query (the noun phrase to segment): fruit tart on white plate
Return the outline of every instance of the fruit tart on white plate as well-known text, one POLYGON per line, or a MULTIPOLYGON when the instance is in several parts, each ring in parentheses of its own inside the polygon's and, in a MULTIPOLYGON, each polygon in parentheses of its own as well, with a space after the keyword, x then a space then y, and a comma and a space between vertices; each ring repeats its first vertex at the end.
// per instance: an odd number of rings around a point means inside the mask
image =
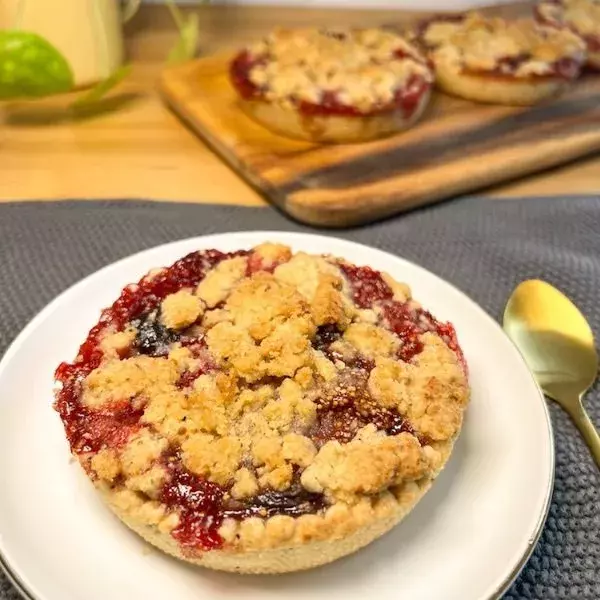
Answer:
POLYGON ((421 499, 447 461, 459 432, 469 396, 467 369, 453 326, 439 321, 412 298, 409 287, 380 272, 333 257, 292 252, 287 246, 266 243, 247 251, 224 253, 214 250, 195 251, 169 267, 153 270, 136 284, 127 286, 90 332, 73 363, 62 363, 57 370, 56 408, 61 417, 72 452, 110 508, 129 527, 161 550, 185 561, 215 569, 247 573, 281 573, 323 565, 367 545, 397 524, 421 499))

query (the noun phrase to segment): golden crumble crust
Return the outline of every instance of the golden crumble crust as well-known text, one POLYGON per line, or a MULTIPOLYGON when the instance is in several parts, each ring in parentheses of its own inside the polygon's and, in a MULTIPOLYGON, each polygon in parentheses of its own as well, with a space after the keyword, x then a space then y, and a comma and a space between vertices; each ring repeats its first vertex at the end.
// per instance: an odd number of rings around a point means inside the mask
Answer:
POLYGON ((247 259, 244 257, 236 257, 222 262, 213 270, 209 272, 196 289, 196 295, 211 309, 215 307, 227 298, 228 294, 245 275, 247 268, 247 259))
POLYGON ((551 1, 543 0, 536 5, 536 10, 542 21, 552 25, 565 26, 569 27, 579 34, 586 37, 600 37, 600 2, 597 0, 553 0, 551 1))
POLYGON ((357 502, 354 496, 373 495, 404 481, 418 479, 426 474, 427 462, 417 438, 407 433, 402 433, 396 436, 389 436, 375 430, 373 425, 361 429, 354 440, 343 445, 336 441, 329 442, 322 447, 314 460, 302 474, 302 485, 311 492, 324 492, 334 498, 338 497, 352 504, 357 502))
POLYGON ((165 298, 161 305, 161 322, 169 329, 179 330, 190 326, 201 316, 204 310, 204 303, 198 296, 193 294, 191 290, 181 290, 178 292, 170 295, 165 298))
MULTIPOLYGON (((202 280, 165 295, 156 306, 97 337, 102 359, 84 376, 73 380, 86 432, 74 452, 111 507, 131 527, 169 553, 204 565, 206 555, 229 557, 226 564, 258 551, 284 551, 342 539, 345 554, 388 529, 414 505, 446 462, 460 428, 469 393, 465 361, 451 325, 438 322, 412 299, 409 287, 384 274, 331 257, 296 253, 278 244, 264 244, 240 256, 228 257, 207 269, 202 280)), ((151 277, 161 279, 167 271, 161 270, 151 277)))
POLYGON ((538 77, 562 77, 561 73, 557 72, 557 66, 561 61, 570 60, 575 64, 577 74, 585 55, 585 46, 580 38, 568 31, 540 26, 530 19, 510 21, 499 18, 487 18, 478 13, 467 13, 464 18, 433 20, 426 24, 421 34, 421 38, 424 44, 430 51, 430 57, 436 65, 440 63, 451 66, 458 72, 489 74, 514 77, 518 79, 528 79, 538 77))
POLYGON ((132 327, 125 330, 106 335, 102 340, 101 345, 101 349, 106 357, 115 358, 115 359, 125 357, 135 338, 136 334, 135 330, 132 327))
POLYGON ((386 329, 367 322, 358 322, 350 325, 344 333, 343 339, 365 356, 371 358, 375 358, 379 356, 391 356, 395 355, 400 344, 399 339, 386 329))
POLYGON ((253 63, 247 75, 251 83, 259 89, 266 100, 287 107, 294 107, 300 102, 319 104, 327 101, 327 96, 333 94, 342 105, 353 107, 364 114, 394 102, 395 95, 399 89, 405 88, 414 77, 419 77, 428 82, 432 80, 431 71, 419 51, 404 38, 392 32, 379 29, 299 29, 295 30, 279 29, 244 50, 245 56, 253 63))

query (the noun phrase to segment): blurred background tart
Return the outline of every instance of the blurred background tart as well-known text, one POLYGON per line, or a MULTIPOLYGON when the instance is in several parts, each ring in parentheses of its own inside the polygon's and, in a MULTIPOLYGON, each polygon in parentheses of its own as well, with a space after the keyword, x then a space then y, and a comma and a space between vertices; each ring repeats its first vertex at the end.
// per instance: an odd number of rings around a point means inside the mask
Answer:
POLYGON ((569 29, 581 37, 586 42, 588 55, 587 60, 588 66, 600 70, 600 1, 596 0, 543 0, 537 4, 535 11, 536 17, 540 23, 550 26, 569 29))
POLYGON ((427 21, 420 26, 417 35, 435 67, 437 85, 445 92, 477 102, 514 105, 532 105, 564 91, 579 75, 585 60, 585 45, 579 37, 569 31, 540 26, 530 19, 510 21, 498 18, 487 18, 477 13, 468 13, 461 16, 443 17, 427 21))
POLYGON ((231 63, 231 80, 239 95, 242 108, 259 123, 281 135, 320 142, 361 142, 395 133, 411 126, 422 114, 428 102, 434 76, 425 58, 416 47, 396 33, 380 29, 355 29, 349 30, 315 29, 281 30, 272 33, 260 41, 242 50, 231 63))

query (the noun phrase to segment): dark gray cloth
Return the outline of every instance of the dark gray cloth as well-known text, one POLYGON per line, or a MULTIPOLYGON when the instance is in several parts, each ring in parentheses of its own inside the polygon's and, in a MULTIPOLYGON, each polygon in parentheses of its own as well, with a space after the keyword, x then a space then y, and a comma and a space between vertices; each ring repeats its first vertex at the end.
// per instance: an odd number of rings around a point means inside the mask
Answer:
MULTIPOLYGON (((543 278, 566 292, 586 313, 598 337, 600 327, 600 196, 514 200, 465 199, 432 207, 367 227, 337 232, 320 232, 363 242, 417 262, 465 291, 497 319, 514 285, 526 278, 543 278)), ((35 313, 66 287, 108 263, 142 249, 178 239, 216 232, 267 229, 308 231, 312 229, 293 223, 274 210, 126 201, 105 202, 21 203, 0 205, 0 354, 35 313)), ((600 600, 600 475, 574 426, 554 402, 551 407, 556 443, 556 481, 547 526, 531 559, 505 599, 545 599, 600 600)), ((600 424, 600 390, 597 385, 587 398, 587 405, 595 422, 600 424)), ((13 600, 18 596, 0 574, 0 599, 13 600)))

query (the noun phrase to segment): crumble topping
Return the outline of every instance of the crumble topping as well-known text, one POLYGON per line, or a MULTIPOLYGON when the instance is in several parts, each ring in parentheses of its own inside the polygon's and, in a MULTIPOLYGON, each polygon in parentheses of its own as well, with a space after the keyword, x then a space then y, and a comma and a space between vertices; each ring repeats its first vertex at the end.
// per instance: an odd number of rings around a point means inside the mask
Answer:
POLYGON ((426 473, 427 461, 418 440, 408 433, 402 433, 396 436, 388 436, 378 430, 372 424, 360 430, 352 441, 345 444, 335 441, 327 442, 320 450, 313 461, 303 473, 301 479, 302 485, 308 490, 314 492, 324 492, 329 496, 354 503, 356 495, 375 494, 403 481, 418 479, 426 473))
POLYGON ((304 103, 315 106, 339 105, 354 108, 361 113, 368 113, 394 104, 398 94, 417 81, 432 83, 432 74, 424 59, 416 48, 397 34, 380 29, 306 29, 290 30, 280 29, 242 51, 233 63, 232 70, 233 81, 240 92, 247 96, 258 97, 290 107, 304 103))
POLYGON ((581 40, 569 31, 540 26, 528 19, 509 21, 498 18, 486 18, 477 13, 469 13, 461 17, 450 17, 425 23, 420 34, 424 44, 429 50, 434 63, 442 62, 455 65, 457 69, 470 72, 513 76, 519 78, 554 76, 574 78, 578 73, 585 56, 585 47, 581 40))
POLYGON ((204 304, 201 298, 193 294, 191 290, 182 290, 166 297, 161 304, 161 311, 160 315, 162 324, 169 329, 176 330, 180 330, 190 326, 197 321, 204 311, 204 304))
POLYGON ((597 46, 600 47, 600 7, 600 2, 597 0, 542 0, 536 7, 536 12, 542 21, 551 25, 562 26, 568 26, 575 32, 581 35, 585 38, 596 38, 597 46))
POLYGON ((254 249, 228 255, 212 251, 192 253, 171 267, 153 272, 134 285, 128 286, 113 306, 105 310, 72 364, 61 364, 56 375, 62 386, 55 401, 73 451, 94 482, 113 505, 136 522, 172 537, 186 555, 224 547, 236 552, 342 537, 378 518, 385 518, 432 480, 443 465, 461 425, 468 398, 467 368, 452 325, 440 322, 413 300, 408 286, 383 273, 328 256, 314 256, 274 244, 264 244, 254 249))

